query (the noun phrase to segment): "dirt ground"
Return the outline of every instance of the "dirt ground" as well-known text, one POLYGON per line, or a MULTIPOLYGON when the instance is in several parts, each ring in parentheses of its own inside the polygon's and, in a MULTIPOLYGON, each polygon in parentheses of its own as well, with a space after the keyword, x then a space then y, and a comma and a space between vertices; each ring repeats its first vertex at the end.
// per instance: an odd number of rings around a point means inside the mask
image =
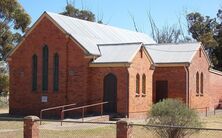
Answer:
POLYGON ((6 107, 4 108, 0 108, 0 114, 8 113, 9 111, 10 110, 6 107))

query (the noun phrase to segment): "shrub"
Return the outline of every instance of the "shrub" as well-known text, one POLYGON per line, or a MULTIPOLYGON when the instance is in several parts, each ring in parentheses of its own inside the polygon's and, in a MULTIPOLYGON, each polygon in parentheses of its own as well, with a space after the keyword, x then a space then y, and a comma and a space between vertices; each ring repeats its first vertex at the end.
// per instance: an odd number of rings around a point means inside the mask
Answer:
POLYGON ((9 91, 9 76, 5 74, 1 74, 0 72, 0 93, 4 94, 8 95, 7 94, 9 91))
POLYGON ((166 99, 162 101, 153 105, 150 111, 150 116, 148 119, 148 124, 157 125, 181 126, 181 127, 157 127, 147 128, 152 130, 154 132, 161 137, 168 138, 175 138, 182 137, 193 134, 193 133, 197 132, 197 130, 191 129, 186 129, 180 128, 183 127, 200 127, 202 126, 198 115, 196 111, 188 108, 183 102, 178 100, 172 99, 166 99))
POLYGON ((8 107, 8 104, 0 99, 0 108, 4 108, 8 107))

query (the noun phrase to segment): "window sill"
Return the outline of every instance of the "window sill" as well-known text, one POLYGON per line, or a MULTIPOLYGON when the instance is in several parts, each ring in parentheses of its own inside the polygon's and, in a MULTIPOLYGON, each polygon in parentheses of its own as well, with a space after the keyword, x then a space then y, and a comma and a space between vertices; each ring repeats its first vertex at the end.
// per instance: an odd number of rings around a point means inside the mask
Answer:
POLYGON ((196 97, 201 96, 198 94, 196 94, 196 97))
POLYGON ((200 94, 201 97, 203 97, 203 94, 200 94))
POLYGON ((146 97, 146 94, 142 94, 142 97, 146 97))
POLYGON ((140 95, 138 94, 136 94, 135 97, 140 97, 140 95))

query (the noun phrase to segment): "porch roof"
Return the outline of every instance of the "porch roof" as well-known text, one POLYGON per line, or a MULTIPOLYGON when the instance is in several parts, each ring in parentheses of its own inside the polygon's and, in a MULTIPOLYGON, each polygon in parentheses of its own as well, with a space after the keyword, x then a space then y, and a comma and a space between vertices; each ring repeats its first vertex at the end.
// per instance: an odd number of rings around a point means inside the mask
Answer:
POLYGON ((145 45, 145 47, 149 54, 155 64, 163 64, 176 63, 174 64, 181 63, 191 63, 192 59, 195 54, 199 49, 201 47, 201 43, 197 42, 192 42, 194 43, 188 43, 170 44, 161 44, 149 45, 145 45))
POLYGON ((127 43, 125 44, 114 44, 100 45, 98 46, 101 53, 101 56, 96 59, 92 62, 92 64, 96 64, 111 63, 130 63, 133 59, 136 54, 140 49, 142 45, 142 43, 127 43))

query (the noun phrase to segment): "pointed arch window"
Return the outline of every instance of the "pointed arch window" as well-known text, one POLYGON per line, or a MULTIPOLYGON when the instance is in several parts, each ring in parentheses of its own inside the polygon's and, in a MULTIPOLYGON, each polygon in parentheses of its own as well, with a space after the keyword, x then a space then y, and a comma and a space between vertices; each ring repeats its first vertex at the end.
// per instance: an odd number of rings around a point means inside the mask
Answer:
POLYGON ((54 56, 54 66, 53 71, 54 69, 53 76, 53 87, 54 91, 58 91, 59 89, 59 57, 58 53, 55 53, 54 56))
POLYGON ((203 96, 204 84, 204 78, 203 73, 201 73, 200 82, 201 83, 200 88, 200 95, 203 96))
POLYGON ((48 54, 49 52, 48 47, 46 44, 43 48, 43 63, 42 61, 43 66, 41 67, 43 67, 42 76, 42 89, 43 91, 47 91, 48 89, 48 54))
POLYGON ((147 75, 143 74, 142 79, 142 94, 145 95, 146 95, 146 76, 147 75))
POLYGON ((136 76, 136 95, 139 95, 140 91, 140 75, 138 73, 136 76))
POLYGON ((197 72, 196 75, 196 94, 198 97, 199 93, 199 72, 197 72))
POLYGON ((37 55, 34 54, 32 57, 32 90, 35 91, 37 90, 37 55))

